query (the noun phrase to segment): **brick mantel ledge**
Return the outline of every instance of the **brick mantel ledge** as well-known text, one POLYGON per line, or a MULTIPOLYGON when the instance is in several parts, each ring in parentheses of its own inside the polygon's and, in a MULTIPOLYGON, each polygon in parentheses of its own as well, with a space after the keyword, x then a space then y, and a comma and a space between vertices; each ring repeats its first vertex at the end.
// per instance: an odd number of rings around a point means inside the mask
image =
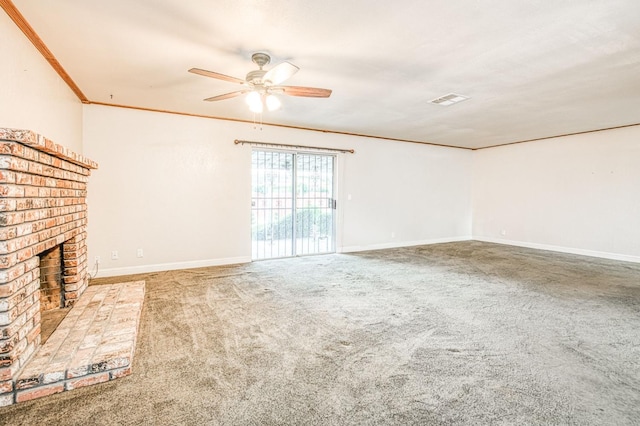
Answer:
POLYGON ((97 169, 99 164, 65 147, 55 143, 41 135, 30 130, 6 128, 0 128, 0 140, 17 142, 31 147, 34 149, 45 152, 56 157, 86 168, 93 169, 97 169))

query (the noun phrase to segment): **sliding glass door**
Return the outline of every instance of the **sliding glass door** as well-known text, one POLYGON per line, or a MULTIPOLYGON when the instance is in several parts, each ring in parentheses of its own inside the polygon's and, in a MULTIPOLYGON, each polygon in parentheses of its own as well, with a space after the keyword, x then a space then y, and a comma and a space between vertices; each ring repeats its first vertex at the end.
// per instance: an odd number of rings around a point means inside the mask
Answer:
POLYGON ((328 253, 335 251, 335 216, 334 175, 335 157, 330 155, 262 150, 253 150, 252 155, 252 256, 253 260, 313 254, 328 253))

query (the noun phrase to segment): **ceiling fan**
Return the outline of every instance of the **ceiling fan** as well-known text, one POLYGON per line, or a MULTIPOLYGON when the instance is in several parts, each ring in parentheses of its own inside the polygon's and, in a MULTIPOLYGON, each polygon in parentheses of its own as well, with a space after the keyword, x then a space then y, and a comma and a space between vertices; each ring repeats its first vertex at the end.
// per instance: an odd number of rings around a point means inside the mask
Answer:
POLYGON ((206 101, 216 101, 228 99, 247 94, 247 102, 251 111, 261 113, 265 106, 271 111, 280 108, 280 100, 273 94, 282 94, 291 96, 325 98, 329 97, 333 91, 327 89, 296 86, 284 86, 280 84, 295 74, 300 68, 286 61, 279 64, 267 71, 262 68, 272 60, 269 55, 263 52, 253 53, 251 59, 259 68, 248 73, 243 81, 242 79, 198 68, 190 68, 189 72, 200 75, 243 85, 244 89, 203 99, 206 101))

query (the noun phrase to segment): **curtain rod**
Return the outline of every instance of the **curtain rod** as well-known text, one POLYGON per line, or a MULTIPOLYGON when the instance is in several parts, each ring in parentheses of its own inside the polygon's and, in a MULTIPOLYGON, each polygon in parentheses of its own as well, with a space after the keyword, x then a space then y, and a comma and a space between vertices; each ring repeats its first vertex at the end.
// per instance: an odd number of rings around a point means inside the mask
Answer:
POLYGON ((241 140, 236 139, 233 144, 245 144, 263 146, 281 147, 292 148, 297 148, 327 151, 345 153, 355 153, 355 149, 344 149, 332 148, 320 147, 301 145, 297 145, 277 143, 273 143, 253 141, 241 140))

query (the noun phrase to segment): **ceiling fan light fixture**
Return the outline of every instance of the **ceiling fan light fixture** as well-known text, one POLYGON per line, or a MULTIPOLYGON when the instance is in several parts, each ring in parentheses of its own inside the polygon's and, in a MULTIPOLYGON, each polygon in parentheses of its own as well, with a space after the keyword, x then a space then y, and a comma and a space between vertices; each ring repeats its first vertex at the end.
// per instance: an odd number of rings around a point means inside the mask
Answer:
POLYGON ((250 111, 254 112, 255 113, 262 113, 263 111, 263 107, 261 103, 257 104, 254 104, 249 106, 250 111))
POLYGON ((263 110, 263 106, 261 97, 259 93, 255 91, 253 91, 248 94, 247 95, 245 99, 247 104, 249 105, 249 108, 252 112, 257 113, 261 113, 263 110))
POLYGON ((265 100, 267 108, 269 111, 273 111, 278 110, 281 106, 281 102, 278 97, 272 94, 268 94, 270 95, 267 95, 265 100))

